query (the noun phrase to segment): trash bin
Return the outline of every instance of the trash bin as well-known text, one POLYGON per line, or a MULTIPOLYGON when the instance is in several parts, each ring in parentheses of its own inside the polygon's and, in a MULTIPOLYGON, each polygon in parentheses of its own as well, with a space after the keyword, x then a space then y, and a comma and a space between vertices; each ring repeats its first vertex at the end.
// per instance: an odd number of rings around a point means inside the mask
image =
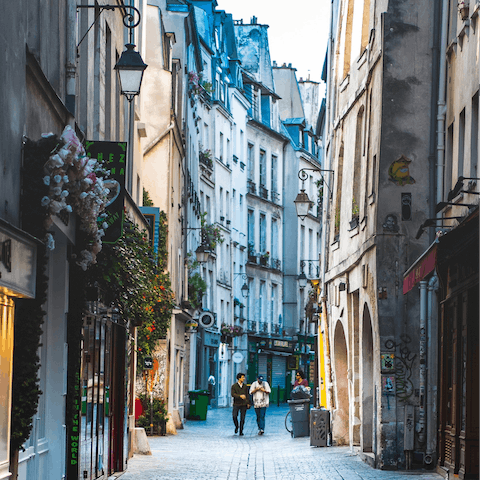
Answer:
POLYGON ((330 429, 330 412, 323 408, 318 409, 312 409, 310 412, 310 446, 323 447, 328 445, 328 440, 330 429))
POLYGON ((206 420, 207 414, 209 396, 208 391, 204 390, 195 390, 188 392, 190 400, 190 409, 188 417, 189 419, 198 420, 206 420))
POLYGON ((292 422, 292 437, 296 437, 309 436, 310 432, 309 431, 310 423, 309 419, 310 405, 310 398, 306 399, 301 399, 289 400, 287 401, 289 405, 290 409, 290 414, 292 422))

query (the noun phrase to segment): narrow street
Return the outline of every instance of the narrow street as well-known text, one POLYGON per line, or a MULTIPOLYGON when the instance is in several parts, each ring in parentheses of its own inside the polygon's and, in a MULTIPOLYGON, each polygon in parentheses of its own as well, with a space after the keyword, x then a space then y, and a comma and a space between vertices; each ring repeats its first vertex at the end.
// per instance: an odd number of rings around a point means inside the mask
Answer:
POLYGON ((418 480, 427 480, 442 479, 438 474, 423 472, 391 472, 372 469, 346 447, 310 448, 309 437, 292 438, 285 428, 284 421, 288 406, 270 406, 267 411, 265 435, 258 437, 254 410, 248 410, 246 419, 244 437, 235 436, 230 408, 216 409, 208 409, 207 421, 187 421, 184 430, 180 430, 176 436, 156 437, 149 437, 152 456, 135 455, 129 462, 127 472, 121 476, 121 480, 151 480, 168 479, 172 480, 229 479, 342 480, 372 480, 377 479, 400 480, 411 478, 418 480))

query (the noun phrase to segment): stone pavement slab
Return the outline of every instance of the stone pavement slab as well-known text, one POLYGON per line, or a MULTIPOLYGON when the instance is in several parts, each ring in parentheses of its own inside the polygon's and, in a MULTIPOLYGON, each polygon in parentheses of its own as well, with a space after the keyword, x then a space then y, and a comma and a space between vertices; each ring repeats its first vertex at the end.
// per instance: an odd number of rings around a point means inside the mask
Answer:
POLYGON ((231 408, 208 409, 207 421, 187 421, 183 430, 179 430, 177 436, 148 437, 152 456, 135 455, 129 462, 127 472, 121 476, 121 480, 210 480, 214 479, 223 480, 285 480, 406 480, 410 478, 417 480, 441 480, 442 476, 425 471, 406 472, 402 471, 392 472, 372 469, 347 447, 326 447, 320 448, 310 447, 309 437, 292 438, 285 428, 285 417, 288 411, 286 406, 271 406, 267 409, 265 435, 258 436, 254 409, 248 410, 243 438, 234 434, 234 428, 231 416, 231 408))

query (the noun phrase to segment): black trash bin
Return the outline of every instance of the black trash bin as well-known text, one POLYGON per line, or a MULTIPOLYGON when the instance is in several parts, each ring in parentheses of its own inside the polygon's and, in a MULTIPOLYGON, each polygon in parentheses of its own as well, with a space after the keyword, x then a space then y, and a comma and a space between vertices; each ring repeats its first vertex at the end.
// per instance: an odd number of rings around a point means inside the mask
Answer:
POLYGON ((328 439, 330 431, 330 412, 323 408, 318 409, 312 409, 310 412, 310 446, 323 447, 328 445, 328 439))
POLYGON ((287 400, 290 408, 290 414, 292 422, 292 437, 310 436, 310 421, 309 417, 310 409, 310 398, 307 399, 301 399, 287 400))

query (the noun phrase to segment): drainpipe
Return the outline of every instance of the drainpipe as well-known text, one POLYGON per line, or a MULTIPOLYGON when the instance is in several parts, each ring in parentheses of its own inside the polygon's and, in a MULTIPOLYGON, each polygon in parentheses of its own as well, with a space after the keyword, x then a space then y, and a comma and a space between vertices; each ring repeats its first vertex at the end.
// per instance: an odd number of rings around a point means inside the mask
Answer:
MULTIPOLYGON (((436 204, 443 200, 444 165, 445 151, 445 129, 446 107, 446 54, 448 23, 448 0, 443 0, 442 5, 442 19, 441 28, 440 51, 439 74, 439 80, 437 110, 437 181, 436 204)), ((436 215, 441 219, 441 213, 436 215)))
POLYGON ((426 341, 426 328, 427 306, 427 281, 420 281, 420 338, 419 359, 420 369, 419 373, 420 389, 419 415, 418 428, 418 439, 419 443, 424 444, 426 440, 426 427, 425 404, 426 376, 426 359, 427 355, 426 348, 427 348, 426 341))
POLYGON ((428 350, 427 361, 427 407, 426 411, 427 417, 427 428, 426 453, 424 459, 425 464, 430 465, 436 461, 436 450, 437 442, 436 443, 437 416, 437 345, 438 325, 436 319, 438 318, 437 311, 437 305, 434 301, 434 294, 438 289, 438 278, 436 274, 428 281, 427 320, 427 346, 428 350))
POLYGON ((67 35, 66 62, 66 94, 65 103, 67 108, 73 117, 75 117, 76 89, 76 40, 77 42, 76 34, 77 30, 76 19, 76 0, 68 0, 67 7, 66 31, 67 35))

